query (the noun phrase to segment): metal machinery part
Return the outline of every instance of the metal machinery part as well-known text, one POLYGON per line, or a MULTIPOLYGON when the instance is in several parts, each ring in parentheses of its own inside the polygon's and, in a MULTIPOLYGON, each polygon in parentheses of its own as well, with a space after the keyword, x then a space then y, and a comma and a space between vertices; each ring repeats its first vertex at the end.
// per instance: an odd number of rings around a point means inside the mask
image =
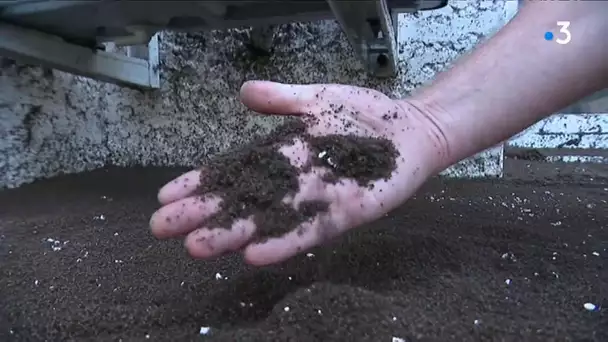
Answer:
POLYGON ((250 44, 259 49, 267 51, 271 45, 276 26, 295 21, 311 21, 335 18, 340 24, 354 50, 368 71, 377 77, 392 77, 396 71, 395 53, 397 25, 396 17, 398 13, 437 9, 447 5, 447 0, 270 0, 248 1, 158 1, 114 0, 59 1, 55 0, 14 0, 0 2, 0 55, 114 83, 143 88, 159 88, 157 32, 165 30, 182 31, 196 31, 248 27, 253 27, 250 44), (119 46, 129 46, 129 56, 103 51, 103 43, 113 43, 119 46))

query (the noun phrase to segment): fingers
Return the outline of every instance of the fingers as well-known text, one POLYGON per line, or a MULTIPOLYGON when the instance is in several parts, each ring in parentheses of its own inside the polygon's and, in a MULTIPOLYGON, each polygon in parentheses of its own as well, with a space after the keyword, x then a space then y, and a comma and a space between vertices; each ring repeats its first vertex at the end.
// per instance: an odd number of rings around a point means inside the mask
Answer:
POLYGON ((193 258, 206 259, 223 255, 227 252, 237 251, 251 239, 255 231, 255 226, 251 219, 242 219, 236 221, 230 230, 219 228, 213 229, 201 228, 196 230, 188 235, 185 241, 185 246, 189 253, 193 258))
POLYGON ((328 218, 328 214, 320 215, 311 222, 306 222, 302 224, 297 228, 279 238, 270 239, 262 243, 256 243, 248 245, 244 251, 244 256, 247 263, 256 266, 265 266, 283 261, 326 241, 339 234, 341 230, 328 218))
POLYGON ((318 94, 326 89, 328 85, 294 85, 265 81, 248 81, 241 86, 240 95, 241 101, 248 107, 253 110, 260 113, 267 114, 292 115, 305 114, 315 109, 319 102, 317 98, 318 94))
POLYGON ((207 196, 204 198, 197 196, 195 197, 190 197, 173 202, 162 207, 152 215, 150 222, 150 227, 154 236, 161 239, 180 236, 189 233, 200 226, 204 220, 218 211, 221 200, 217 197, 207 196))
MULTIPOLYGON (((196 205, 189 199, 169 204, 160 211, 159 217, 168 217, 172 215, 182 207, 184 203, 193 208, 182 210, 178 218, 169 223, 161 219, 159 223, 155 224, 155 236, 169 236, 181 233, 189 233, 185 240, 185 246, 191 256, 198 259, 207 259, 223 255, 227 252, 232 252, 240 250, 251 241, 257 231, 252 217, 236 220, 230 229, 205 227, 200 227, 201 218, 207 217, 218 210, 220 201, 201 201, 205 206, 196 205)), ((319 178, 323 171, 313 168, 311 173, 299 175, 300 191, 294 198, 288 197, 284 198, 286 202, 298 208, 302 202, 316 200, 329 200, 325 195, 323 181, 319 178)), ((279 244, 280 253, 272 258, 262 255, 261 259, 268 259, 270 263, 286 258, 296 253, 298 247, 307 248, 315 244, 315 234, 307 236, 300 233, 288 233, 287 238, 275 239, 282 241, 283 245, 279 244), (293 244, 292 248, 283 244, 285 240, 293 244), (303 237, 304 241, 300 241, 303 237)), ((315 228, 304 225, 298 228, 298 232, 309 231, 315 228)), ((270 249, 274 247, 271 239, 270 249)))
POLYGON ((378 210, 381 206, 373 192, 362 188, 354 181, 345 180, 341 184, 329 185, 321 180, 320 176, 324 170, 313 168, 312 173, 300 175, 299 179, 301 186, 300 192, 296 195, 292 201, 295 207, 299 207, 304 201, 319 200, 331 203, 327 212, 319 213, 312 221, 302 223, 299 227, 280 237, 267 240, 263 243, 253 243, 246 247, 244 251, 245 260, 255 266, 263 266, 283 261, 322 243, 330 240, 349 229, 360 225, 380 216, 378 210))
POLYGON ((244 251, 244 257, 247 263, 254 266, 264 266, 280 262, 293 256, 316 245, 318 241, 314 234, 311 234, 310 223, 307 228, 301 236, 295 231, 290 232, 280 238, 271 239, 262 244, 251 244, 246 247, 244 251))
POLYGON ((190 196, 200 185, 200 170, 192 170, 182 175, 165 185, 159 190, 158 197, 158 201, 163 205, 168 204, 180 199, 190 196))

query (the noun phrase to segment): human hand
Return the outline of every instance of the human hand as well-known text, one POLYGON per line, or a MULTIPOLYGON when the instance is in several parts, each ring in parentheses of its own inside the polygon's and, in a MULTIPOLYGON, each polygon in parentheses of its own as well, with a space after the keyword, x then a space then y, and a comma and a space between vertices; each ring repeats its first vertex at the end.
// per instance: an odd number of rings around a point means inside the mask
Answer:
POLYGON ((263 114, 300 116, 306 124, 306 136, 301 133, 277 138, 290 141, 278 143, 277 149, 282 155, 253 150, 233 157, 232 164, 217 164, 214 170, 210 165, 189 172, 170 182, 160 189, 158 198, 162 206, 152 217, 150 222, 152 233, 160 239, 186 236, 185 245, 192 258, 206 259, 242 249, 246 261, 253 265, 265 265, 280 262, 351 229, 379 218, 399 205, 413 194, 424 181, 435 172, 444 149, 436 127, 426 111, 408 101, 394 100, 375 90, 343 85, 289 85, 270 82, 252 81, 244 84, 241 90, 241 100, 248 108, 263 114), (343 146, 333 146, 350 142, 357 146, 357 138, 379 138, 384 140, 368 140, 367 146, 349 150, 343 146), (271 233, 265 225, 275 226, 282 221, 289 231, 271 233), (376 170, 356 163, 371 161, 381 163, 376 170), (222 220, 213 220, 229 200, 222 220), (348 135, 354 139, 338 141, 335 136, 348 135), (257 173, 257 184, 243 182, 250 177, 255 178, 257 173), (273 197, 279 196, 280 203, 268 204, 273 197), (307 214, 295 214, 297 209, 301 212, 308 203, 307 214), (297 223, 290 215, 300 215, 297 223), (249 192, 240 191, 248 185, 249 192), (225 218, 237 218, 230 223, 225 218), (262 235, 270 237, 260 241, 262 235), (201 189, 212 193, 202 194, 201 189))

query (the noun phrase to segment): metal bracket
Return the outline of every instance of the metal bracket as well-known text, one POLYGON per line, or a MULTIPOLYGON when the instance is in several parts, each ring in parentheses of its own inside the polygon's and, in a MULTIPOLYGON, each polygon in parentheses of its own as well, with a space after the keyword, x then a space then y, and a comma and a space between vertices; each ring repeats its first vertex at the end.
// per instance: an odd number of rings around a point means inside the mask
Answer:
POLYGON ((156 89, 160 87, 158 36, 154 35, 145 47, 131 48, 129 56, 120 54, 97 50, 66 42, 59 37, 5 23, 0 21, 0 55, 19 61, 36 65, 42 65, 75 74, 103 81, 137 88, 156 89))
POLYGON ((360 0, 354 6, 352 2, 336 0, 327 0, 334 15, 341 26, 356 54, 369 72, 378 77, 394 77, 397 71, 396 52, 396 18, 392 17, 385 0, 360 0))

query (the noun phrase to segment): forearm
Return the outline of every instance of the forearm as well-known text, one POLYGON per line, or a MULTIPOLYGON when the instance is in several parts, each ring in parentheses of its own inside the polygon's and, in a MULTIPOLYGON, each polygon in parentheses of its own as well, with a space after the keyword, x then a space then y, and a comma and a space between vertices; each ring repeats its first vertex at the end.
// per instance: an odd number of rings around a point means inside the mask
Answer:
POLYGON ((494 36, 467 56, 456 62, 453 68, 439 75, 431 85, 411 97, 411 102, 425 108, 436 125, 439 143, 443 146, 438 168, 442 169, 476 153, 493 146, 568 105, 608 86, 608 1, 548 1, 527 3, 513 20, 494 36), (555 22, 570 20, 571 41, 566 46, 544 40, 544 33, 551 30, 557 38, 564 38, 555 22))

